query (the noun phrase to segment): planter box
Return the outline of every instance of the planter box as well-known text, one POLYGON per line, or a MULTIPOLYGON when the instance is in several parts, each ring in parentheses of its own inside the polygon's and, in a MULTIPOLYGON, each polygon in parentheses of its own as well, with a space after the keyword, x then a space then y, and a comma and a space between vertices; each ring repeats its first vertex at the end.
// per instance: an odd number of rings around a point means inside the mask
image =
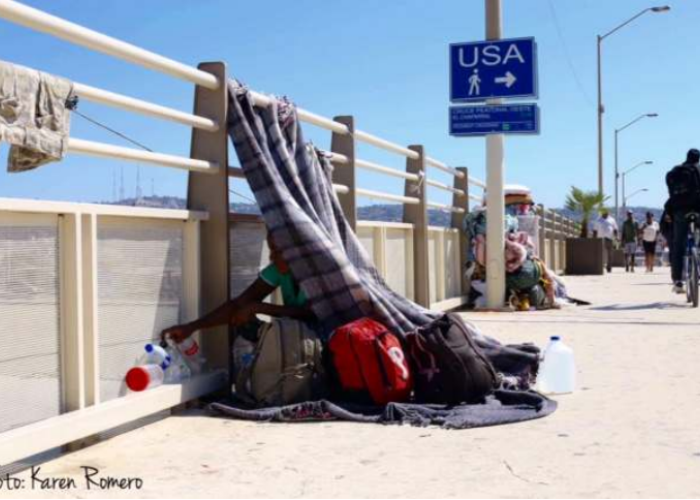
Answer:
POLYGON ((604 274, 604 249, 603 240, 599 238, 567 238, 566 243, 566 269, 565 271, 567 275, 600 275, 604 274))

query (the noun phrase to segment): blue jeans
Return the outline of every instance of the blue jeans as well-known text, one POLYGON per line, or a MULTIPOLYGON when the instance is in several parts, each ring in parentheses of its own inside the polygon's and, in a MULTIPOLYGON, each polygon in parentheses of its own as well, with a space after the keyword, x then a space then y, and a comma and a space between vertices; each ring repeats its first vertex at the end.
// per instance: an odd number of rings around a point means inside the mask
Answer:
POLYGON ((686 219, 686 213, 678 211, 672 214, 673 224, 673 229, 672 242, 670 246, 671 276, 674 283, 683 281, 684 261, 687 248, 688 226, 688 222, 686 219))

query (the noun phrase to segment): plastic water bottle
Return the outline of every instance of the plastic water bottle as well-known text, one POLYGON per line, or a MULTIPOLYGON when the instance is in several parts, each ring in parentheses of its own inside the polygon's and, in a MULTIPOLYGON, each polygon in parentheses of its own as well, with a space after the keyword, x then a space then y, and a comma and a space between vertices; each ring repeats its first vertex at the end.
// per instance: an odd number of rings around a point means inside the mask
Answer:
POLYGON ((127 373, 125 379, 127 387, 134 392, 139 392, 159 386, 164 382, 164 370, 157 364, 147 364, 131 368, 127 373))
POLYGON ((252 361, 255 348, 255 344, 247 340, 240 335, 235 338, 233 346, 233 372, 234 380, 236 380, 240 371, 249 365, 252 361))
POLYGON ((548 345, 544 352, 544 359, 541 365, 537 381, 537 387, 539 391, 545 394, 564 394, 574 392, 576 372, 573 350, 562 342, 560 336, 552 336, 548 345))
POLYGON ((146 357, 146 364, 156 364, 160 366, 165 372, 171 364, 172 360, 171 355, 161 346, 149 343, 145 345, 146 357))
POLYGON ((172 341, 169 341, 165 349, 168 354, 171 358, 171 363, 167 370, 165 370, 165 376, 164 383, 169 384, 174 384, 181 383, 191 377, 191 370, 177 348, 172 341))
POLYGON ((205 361, 199 345, 193 337, 188 337, 179 344, 178 345, 178 349, 183 356, 192 373, 196 375, 202 372, 205 361))

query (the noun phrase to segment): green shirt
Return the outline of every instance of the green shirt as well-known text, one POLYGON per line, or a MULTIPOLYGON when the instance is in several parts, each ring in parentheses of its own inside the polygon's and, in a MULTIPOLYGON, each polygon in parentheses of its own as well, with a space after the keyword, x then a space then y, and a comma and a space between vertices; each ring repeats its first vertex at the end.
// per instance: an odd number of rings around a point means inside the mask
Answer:
POLYGON ((273 262, 260 272, 260 276, 266 283, 275 288, 280 287, 284 305, 291 307, 304 307, 307 303, 307 299, 305 293, 299 288, 290 272, 282 273, 273 262))
POLYGON ((627 220, 624 221, 622 229, 622 239, 623 243, 632 243, 637 241, 638 235, 638 222, 634 221, 627 220))

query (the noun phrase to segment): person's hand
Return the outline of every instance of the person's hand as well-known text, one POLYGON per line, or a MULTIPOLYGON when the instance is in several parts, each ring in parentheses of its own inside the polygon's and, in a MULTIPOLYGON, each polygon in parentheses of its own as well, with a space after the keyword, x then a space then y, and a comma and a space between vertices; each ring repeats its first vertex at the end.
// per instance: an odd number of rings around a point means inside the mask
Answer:
POLYGON ((161 333, 161 340, 165 341, 166 337, 178 344, 182 342, 193 334, 195 330, 188 325, 184 324, 185 325, 178 325, 165 329, 161 333))
POLYGON ((250 305, 235 307, 232 312, 230 316, 230 324, 233 326, 240 326, 245 324, 251 321, 255 315, 254 307, 250 305))

